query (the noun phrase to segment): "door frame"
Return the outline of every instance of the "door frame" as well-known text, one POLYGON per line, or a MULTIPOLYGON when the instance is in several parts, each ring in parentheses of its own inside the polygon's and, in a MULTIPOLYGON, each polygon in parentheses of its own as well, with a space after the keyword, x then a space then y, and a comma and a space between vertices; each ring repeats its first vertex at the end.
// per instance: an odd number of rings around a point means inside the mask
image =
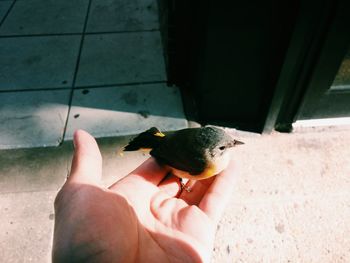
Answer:
POLYGON ((292 125, 300 115, 301 110, 308 106, 313 96, 317 96, 320 92, 324 92, 331 84, 346 53, 350 43, 350 20, 347 20, 346 12, 350 10, 350 2, 346 0, 341 0, 337 1, 331 0, 310 0, 301 2, 299 13, 296 24, 279 78, 264 127, 264 133, 268 133, 274 130, 284 132, 288 132, 292 131, 292 125), (347 34, 343 33, 347 30, 347 34))

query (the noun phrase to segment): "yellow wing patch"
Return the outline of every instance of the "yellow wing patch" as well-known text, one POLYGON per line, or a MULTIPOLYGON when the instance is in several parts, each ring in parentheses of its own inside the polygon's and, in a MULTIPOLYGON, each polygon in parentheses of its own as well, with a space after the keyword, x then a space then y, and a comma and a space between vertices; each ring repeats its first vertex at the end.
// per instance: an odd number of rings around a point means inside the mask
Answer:
POLYGON ((165 135, 161 132, 160 131, 154 134, 154 135, 158 137, 165 137, 165 135))

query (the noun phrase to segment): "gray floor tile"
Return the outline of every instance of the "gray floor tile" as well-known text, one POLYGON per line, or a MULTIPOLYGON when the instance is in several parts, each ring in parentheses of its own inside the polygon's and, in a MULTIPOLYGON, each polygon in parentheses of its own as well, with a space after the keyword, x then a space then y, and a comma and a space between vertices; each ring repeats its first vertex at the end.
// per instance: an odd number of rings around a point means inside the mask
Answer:
POLYGON ((88 35, 85 39, 81 57, 77 80, 77 86, 82 86, 133 83, 149 81, 162 81, 166 79, 165 68, 160 36, 159 32, 139 32, 135 33, 108 34, 96 35, 88 35))
POLYGON ((30 89, 58 87, 71 87, 73 79, 80 41, 80 36, 51 36, 49 37, 27 37, 5 38, 0 38, 0 90, 30 89))
POLYGON ((130 1, 126 0, 92 0, 92 5, 90 11, 87 28, 87 32, 106 32, 125 31, 146 30, 159 29, 158 20, 157 0, 134 0, 130 1))
POLYGON ((12 1, 2 1, 0 0, 0 23, 10 7, 12 3, 12 1))
POLYGON ((0 135, 0 149, 26 147, 49 146, 55 146, 59 144, 62 138, 68 111, 68 107, 70 90, 38 91, 0 93, 0 135))
POLYGON ((80 0, 70 1, 66 0, 62 1, 45 0, 26 0, 24 1, 16 1, 16 3, 0 29, 0 35, 16 35, 39 34, 75 33, 82 33, 89 0, 80 0))
POLYGON ((71 139, 74 131, 77 129, 84 129, 98 137, 103 137, 133 134, 143 131, 155 125, 162 130, 174 130, 187 127, 187 121, 184 115, 180 94, 177 88, 168 87, 164 84, 150 84, 146 85, 99 88, 84 90, 76 89, 74 93, 65 139, 71 139))
POLYGON ((32 262, 43 263, 50 262, 54 219, 53 201, 57 191, 51 191, 49 192, 33 192, 10 194, 0 194, 0 210, 1 216, 0 223, 3 229, 0 233, 0 254, 1 262, 11 263, 12 262, 32 262))

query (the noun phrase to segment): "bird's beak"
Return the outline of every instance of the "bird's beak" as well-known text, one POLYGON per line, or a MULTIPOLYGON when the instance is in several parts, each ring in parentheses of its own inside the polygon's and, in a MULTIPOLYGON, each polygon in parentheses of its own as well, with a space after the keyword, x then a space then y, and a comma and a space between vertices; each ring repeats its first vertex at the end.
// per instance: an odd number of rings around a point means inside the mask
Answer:
POLYGON ((234 140, 227 146, 232 147, 239 145, 243 145, 245 143, 237 140, 234 140))
POLYGON ((246 144, 244 142, 236 140, 234 140, 234 145, 236 146, 237 145, 241 145, 246 144))

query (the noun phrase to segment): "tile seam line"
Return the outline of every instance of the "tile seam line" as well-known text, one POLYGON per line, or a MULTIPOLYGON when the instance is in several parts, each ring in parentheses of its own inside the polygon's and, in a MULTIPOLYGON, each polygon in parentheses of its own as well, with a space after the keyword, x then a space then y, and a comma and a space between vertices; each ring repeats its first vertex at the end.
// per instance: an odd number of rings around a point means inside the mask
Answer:
POLYGON ((0 94, 3 93, 27 92, 38 91, 58 91, 63 90, 61 91, 75 89, 73 90, 92 89, 96 89, 112 87, 118 87, 139 86, 143 85, 162 84, 167 84, 167 80, 163 80, 159 81, 139 82, 116 84, 111 84, 93 85, 87 86, 89 85, 83 86, 77 86, 73 88, 71 87, 58 87, 29 89, 24 89, 4 90, 0 90, 0 94))
POLYGON ((67 115, 63 130, 62 136, 60 141, 59 144, 60 146, 64 141, 64 137, 65 139, 71 109, 73 98, 74 91, 77 77, 80 63, 83 46, 85 37, 85 33, 87 28, 87 26, 90 10, 92 4, 92 0, 89 0, 86 12, 86 16, 85 19, 79 47, 74 73, 69 98, 67 115))
POLYGON ((12 4, 11 4, 9 8, 0 22, 0 29, 2 25, 8 16, 9 14, 12 10, 17 0, 14 0, 12 4))
POLYGON ((149 30, 140 30, 112 31, 91 32, 86 32, 66 33, 62 33, 42 34, 32 34, 4 35, 0 35, 0 39, 11 38, 19 38, 38 37, 44 37, 63 36, 80 36, 84 34, 85 35, 100 35, 119 34, 138 33, 147 33, 158 32, 161 30, 159 29, 151 29, 149 30))
POLYGON ((146 85, 157 84, 161 84, 165 83, 166 85, 167 81, 165 80, 160 80, 158 81, 151 81, 137 82, 133 82, 122 84, 114 84, 96 85, 80 85, 75 87, 75 89, 95 89, 109 87, 116 87, 131 86, 146 85))

